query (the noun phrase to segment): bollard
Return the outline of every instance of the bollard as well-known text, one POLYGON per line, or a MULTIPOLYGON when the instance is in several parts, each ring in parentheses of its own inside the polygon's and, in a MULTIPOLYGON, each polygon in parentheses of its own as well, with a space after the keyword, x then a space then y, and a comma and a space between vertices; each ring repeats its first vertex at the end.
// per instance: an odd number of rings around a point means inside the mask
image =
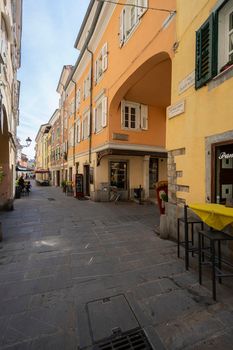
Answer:
POLYGON ((167 239, 169 235, 168 233, 167 216, 168 215, 162 214, 160 216, 160 238, 165 239, 167 239))

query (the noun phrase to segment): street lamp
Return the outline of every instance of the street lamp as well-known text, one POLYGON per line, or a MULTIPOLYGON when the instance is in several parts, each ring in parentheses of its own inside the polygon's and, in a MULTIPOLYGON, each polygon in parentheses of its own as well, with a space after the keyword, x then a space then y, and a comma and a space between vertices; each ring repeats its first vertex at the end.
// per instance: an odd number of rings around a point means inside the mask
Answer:
POLYGON ((26 137, 28 138, 24 141, 26 141, 26 145, 20 145, 20 148, 29 147, 31 145, 32 139, 31 141, 30 137, 26 137))

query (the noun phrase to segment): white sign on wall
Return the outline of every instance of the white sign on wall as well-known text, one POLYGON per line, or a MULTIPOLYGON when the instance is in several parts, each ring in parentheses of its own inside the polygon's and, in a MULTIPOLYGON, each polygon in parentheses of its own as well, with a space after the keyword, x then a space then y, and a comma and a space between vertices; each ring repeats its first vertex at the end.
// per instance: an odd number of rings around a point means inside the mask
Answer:
POLYGON ((180 95, 182 93, 195 84, 195 71, 192 72, 181 81, 180 82, 178 86, 178 91, 180 95))
POLYGON ((168 107, 167 108, 167 115, 169 119, 181 114, 184 113, 185 109, 185 100, 181 100, 183 101, 180 101, 175 104, 168 107))

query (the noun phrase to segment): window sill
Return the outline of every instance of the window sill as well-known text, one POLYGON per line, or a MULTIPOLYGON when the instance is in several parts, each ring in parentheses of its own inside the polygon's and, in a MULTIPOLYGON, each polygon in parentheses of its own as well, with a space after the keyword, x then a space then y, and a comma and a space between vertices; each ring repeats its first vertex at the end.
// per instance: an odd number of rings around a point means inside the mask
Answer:
POLYGON ((212 79, 208 84, 208 91, 210 91, 220 85, 227 80, 233 77, 233 65, 231 65, 223 71, 221 72, 212 79))

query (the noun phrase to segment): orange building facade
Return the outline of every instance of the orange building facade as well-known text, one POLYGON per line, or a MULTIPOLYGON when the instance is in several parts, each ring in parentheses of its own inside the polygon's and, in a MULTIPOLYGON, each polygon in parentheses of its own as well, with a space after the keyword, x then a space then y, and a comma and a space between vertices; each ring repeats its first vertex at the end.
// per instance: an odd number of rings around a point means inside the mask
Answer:
POLYGON ((154 197, 154 188, 156 181, 167 179, 167 154, 165 148, 166 116, 166 107, 170 104, 171 84, 171 59, 173 54, 175 1, 167 1, 165 10, 163 1, 159 1, 155 4, 159 10, 154 10, 154 1, 126 1, 124 5, 91 1, 74 46, 80 50, 80 55, 65 85, 66 95, 66 103, 69 107, 68 118, 68 152, 67 157, 68 175, 75 183, 75 174, 79 173, 83 175, 83 193, 95 200, 105 200, 105 194, 102 190, 107 185, 116 186, 124 199, 128 199, 134 197, 134 189, 142 185, 144 198, 154 197))
POLYGON ((175 0, 166 1, 158 0, 155 7, 154 1, 140 0, 120 1, 116 4, 91 0, 74 46, 81 51, 74 67, 64 65, 57 89, 60 95, 61 135, 61 161, 60 178, 72 181, 75 190, 77 174, 82 175, 82 190, 84 195, 89 196, 94 200, 109 200, 104 188, 115 185, 120 192, 122 199, 130 199, 134 197, 135 188, 143 187, 143 197, 147 199, 155 196, 155 183, 161 180, 167 180, 166 123, 166 108, 171 104, 171 61, 174 53, 175 31, 175 0))

